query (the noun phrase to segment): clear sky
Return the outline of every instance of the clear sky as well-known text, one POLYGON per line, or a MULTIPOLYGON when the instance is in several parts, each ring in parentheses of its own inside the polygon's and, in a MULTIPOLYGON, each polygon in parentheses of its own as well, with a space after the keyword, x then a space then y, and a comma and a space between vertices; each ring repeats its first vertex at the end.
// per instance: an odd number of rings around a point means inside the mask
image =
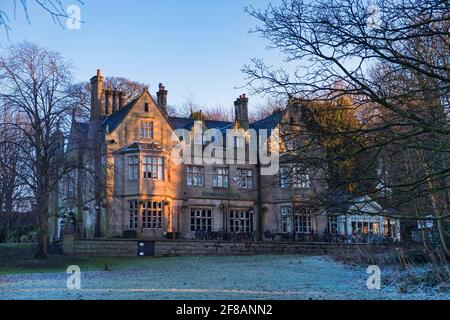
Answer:
MULTIPOLYGON (((282 60, 276 51, 266 51, 266 42, 255 34, 249 34, 248 30, 257 23, 243 11, 250 4, 264 9, 270 0, 85 0, 81 8, 81 17, 84 22, 79 30, 64 29, 53 22, 49 15, 34 5, 30 5, 30 25, 26 20, 22 10, 17 10, 17 14, 14 18, 13 0, 0 0, 0 9, 10 14, 12 30, 8 41, 4 32, 0 32, 0 45, 4 47, 23 40, 33 41, 45 47, 59 52, 73 63, 76 80, 82 81, 89 80, 100 67, 104 76, 120 76, 149 84, 151 92, 155 93, 158 82, 164 83, 169 91, 169 105, 180 105, 192 96, 199 105, 214 107, 220 106, 229 110, 238 95, 247 91, 246 89, 234 89, 245 84, 245 77, 240 70, 252 58, 262 58, 270 64, 282 60)), ((259 104, 262 98, 250 96, 250 107, 259 104)), ((64 5, 76 4, 77 0, 64 0, 64 5)))

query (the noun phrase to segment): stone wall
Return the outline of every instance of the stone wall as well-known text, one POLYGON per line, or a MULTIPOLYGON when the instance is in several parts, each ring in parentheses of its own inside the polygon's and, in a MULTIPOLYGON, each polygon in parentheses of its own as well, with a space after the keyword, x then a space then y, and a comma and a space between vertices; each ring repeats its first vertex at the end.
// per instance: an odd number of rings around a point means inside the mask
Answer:
MULTIPOLYGON (((177 256, 207 256, 230 255, 296 254, 301 255, 325 255, 337 250, 341 251, 354 250, 369 250, 373 252, 387 251, 389 247, 383 246, 373 246, 357 244, 306 243, 270 242, 256 243, 258 242, 232 242, 214 241, 164 240, 149 241, 154 243, 154 257, 177 256)), ((76 240, 74 243, 74 251, 75 255, 84 256, 137 256, 138 248, 138 241, 134 240, 76 240)))

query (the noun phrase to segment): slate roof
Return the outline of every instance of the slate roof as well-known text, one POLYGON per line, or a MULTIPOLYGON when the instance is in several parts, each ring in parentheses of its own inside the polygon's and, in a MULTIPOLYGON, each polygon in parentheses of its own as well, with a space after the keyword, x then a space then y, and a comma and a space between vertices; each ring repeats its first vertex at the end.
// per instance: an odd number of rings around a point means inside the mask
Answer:
MULTIPOLYGON (((174 129, 183 129, 190 130, 194 125, 195 120, 191 118, 175 117, 169 117, 168 119, 174 129)), ((212 129, 217 129, 221 130, 225 128, 233 126, 232 122, 223 121, 205 120, 204 123, 207 128, 212 129)))
POLYGON ((269 132, 275 128, 280 122, 284 116, 286 112, 286 110, 282 111, 275 112, 269 116, 258 121, 257 121, 250 125, 250 129, 251 127, 257 131, 261 129, 265 129, 269 130, 269 132))
MULTIPOLYGON (((105 118, 102 125, 110 132, 114 131, 126 117, 128 113, 133 107, 135 103, 139 100, 140 96, 134 99, 121 109, 105 118)), ((286 111, 276 112, 265 118, 250 124, 250 128, 257 130, 264 129, 271 131, 276 127, 283 117, 286 111)), ((166 117, 173 129, 183 129, 190 130, 194 126, 195 120, 191 118, 179 117, 166 117)), ((207 128, 212 129, 217 129, 222 131, 233 128, 235 122, 210 120, 205 120, 204 123, 207 128)), ((82 137, 87 139, 89 128, 89 123, 74 123, 73 131, 82 137)))
POLYGON ((108 128, 108 131, 111 132, 115 130, 125 118, 128 113, 129 112, 140 97, 140 96, 136 98, 135 98, 121 109, 117 111, 109 116, 104 120, 103 124, 105 128, 108 128))

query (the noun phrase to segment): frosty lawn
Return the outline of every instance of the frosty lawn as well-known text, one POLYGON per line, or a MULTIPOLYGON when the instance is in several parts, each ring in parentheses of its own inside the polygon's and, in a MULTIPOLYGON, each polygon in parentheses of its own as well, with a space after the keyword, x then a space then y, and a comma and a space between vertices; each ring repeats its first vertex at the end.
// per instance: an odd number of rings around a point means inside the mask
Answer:
POLYGON ((131 259, 122 264, 112 267, 110 271, 90 271, 82 272, 81 281, 81 290, 70 291, 66 287, 67 276, 64 272, 39 274, 9 275, 0 276, 0 299, 428 299, 449 299, 449 293, 425 294, 427 293, 399 294, 394 285, 385 286, 379 291, 371 291, 367 289, 366 282, 368 276, 365 268, 352 268, 337 263, 325 257, 275 256, 253 256, 251 257, 187 257, 137 260, 131 259))

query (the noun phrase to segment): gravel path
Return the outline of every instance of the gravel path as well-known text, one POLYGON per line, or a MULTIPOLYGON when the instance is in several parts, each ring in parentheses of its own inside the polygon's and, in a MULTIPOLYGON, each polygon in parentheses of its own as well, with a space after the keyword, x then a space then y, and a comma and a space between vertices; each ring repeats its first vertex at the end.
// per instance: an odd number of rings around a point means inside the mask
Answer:
POLYGON ((267 256, 258 256, 254 257, 188 257, 134 260, 127 264, 109 272, 81 272, 81 290, 68 290, 66 286, 67 277, 65 273, 14 275, 0 276, 0 299, 164 299, 291 299, 450 299, 449 293, 417 293, 399 294, 394 286, 384 286, 379 290, 372 291, 367 289, 366 282, 368 275, 365 268, 351 268, 337 263, 325 257, 267 256))

